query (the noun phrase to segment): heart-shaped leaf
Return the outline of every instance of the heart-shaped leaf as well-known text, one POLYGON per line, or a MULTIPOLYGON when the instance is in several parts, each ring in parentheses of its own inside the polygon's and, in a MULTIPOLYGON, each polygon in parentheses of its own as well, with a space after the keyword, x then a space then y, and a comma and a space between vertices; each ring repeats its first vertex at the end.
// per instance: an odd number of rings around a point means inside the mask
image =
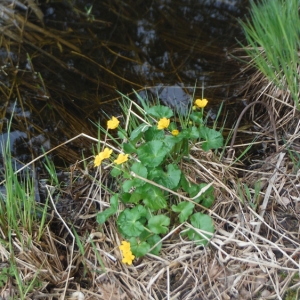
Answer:
POLYGON ((148 227, 153 233, 158 234, 164 234, 168 232, 168 227, 170 224, 170 218, 164 215, 158 215, 151 217, 148 222, 148 227))
POLYGON ((140 205, 132 209, 128 209, 128 208, 121 212, 118 218, 117 223, 119 232, 125 237, 134 237, 138 236, 142 233, 144 229, 143 222, 143 218, 146 213, 146 209, 140 205))
POLYGON ((208 215, 207 215, 200 212, 193 214, 191 218, 191 223, 194 227, 207 232, 208 233, 198 233, 200 232, 193 230, 195 229, 191 229, 187 232, 189 239, 195 241, 196 244, 205 246, 208 242, 208 241, 212 236, 215 230, 214 225, 212 218, 208 215))
POLYGON ((177 187, 181 177, 181 171, 176 164, 169 164, 167 167, 167 172, 165 172, 161 170, 157 170, 154 172, 152 172, 153 180, 167 188, 172 189, 176 188, 177 187))
POLYGON ((150 248, 150 246, 147 242, 143 241, 142 242, 138 241, 135 237, 131 237, 129 241, 130 243, 130 248, 135 257, 141 257, 146 255, 150 248))
POLYGON ((162 141, 154 140, 149 142, 148 142, 143 145, 139 147, 137 151, 139 160, 146 166, 156 167, 162 163, 165 157, 168 152, 169 151, 162 146, 164 145, 162 141))
POLYGON ((157 187, 150 184, 145 184, 144 186, 137 188, 137 192, 141 193, 143 196, 143 200, 144 204, 152 210, 155 211, 167 207, 167 203, 165 199, 164 195, 160 188, 157 187))
POLYGON ((202 144, 202 149, 206 151, 208 151, 211 149, 216 149, 223 146, 223 137, 221 133, 213 129, 211 129, 207 127, 201 127, 200 130, 200 139, 201 137, 204 141, 202 144))
POLYGON ((185 201, 181 202, 177 205, 172 205, 172 210, 175 212, 180 213, 179 215, 179 219, 180 223, 181 223, 185 222, 188 218, 193 212, 194 206, 195 206, 193 203, 185 201))
POLYGON ((158 106, 153 106, 146 110, 147 113, 152 116, 158 119, 163 118, 169 118, 173 116, 173 112, 170 108, 165 106, 157 105, 158 106))

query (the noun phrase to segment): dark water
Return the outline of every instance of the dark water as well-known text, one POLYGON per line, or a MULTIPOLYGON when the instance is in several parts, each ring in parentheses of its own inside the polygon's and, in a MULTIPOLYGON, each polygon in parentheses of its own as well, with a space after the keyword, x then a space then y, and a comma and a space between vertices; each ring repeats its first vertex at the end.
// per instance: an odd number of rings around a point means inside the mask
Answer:
MULTIPOLYGON (((183 111, 194 92, 196 97, 206 97, 209 101, 209 109, 212 116, 218 109, 221 101, 225 101, 225 108, 234 116, 239 100, 231 101, 244 80, 235 75, 240 71, 238 62, 229 55, 231 51, 243 37, 237 18, 242 18, 247 11, 248 0, 190 0, 173 1, 169 0, 137 1, 40 1, 39 9, 42 17, 25 5, 14 7, 16 17, 10 17, 6 9, 9 5, 1 4, 0 8, 4 16, 1 20, 1 25, 9 29, 2 31, 0 53, 1 69, 0 78, 2 82, 0 99, 2 118, 10 118, 14 102, 16 105, 12 130, 20 133, 20 139, 16 138, 14 147, 15 155, 32 157, 41 153, 41 146, 47 149, 69 139, 82 132, 97 137, 97 130, 91 121, 105 122, 104 112, 109 115, 117 113, 120 96, 116 91, 132 95, 133 88, 141 94, 160 98, 164 102, 183 111)), ((67 162, 73 162, 81 151, 89 153, 91 146, 85 139, 81 139, 66 147, 59 148, 57 155, 67 162)), ((1 127, 2 133, 6 133, 6 121, 1 127)))

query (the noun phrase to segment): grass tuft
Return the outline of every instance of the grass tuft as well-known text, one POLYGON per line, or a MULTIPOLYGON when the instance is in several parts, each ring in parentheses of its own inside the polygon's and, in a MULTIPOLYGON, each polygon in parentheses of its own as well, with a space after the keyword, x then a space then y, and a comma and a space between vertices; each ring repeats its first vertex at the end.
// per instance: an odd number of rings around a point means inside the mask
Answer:
POLYGON ((299 4, 299 0, 291 0, 287 1, 279 0, 262 0, 257 4, 251 0, 251 6, 250 17, 245 22, 240 21, 245 33, 246 39, 249 46, 242 46, 252 59, 252 64, 260 70, 267 78, 281 89, 285 90, 289 90, 298 108, 299 105, 298 97, 299 89, 299 65, 300 61, 299 56, 299 46, 300 20, 298 12, 299 4))

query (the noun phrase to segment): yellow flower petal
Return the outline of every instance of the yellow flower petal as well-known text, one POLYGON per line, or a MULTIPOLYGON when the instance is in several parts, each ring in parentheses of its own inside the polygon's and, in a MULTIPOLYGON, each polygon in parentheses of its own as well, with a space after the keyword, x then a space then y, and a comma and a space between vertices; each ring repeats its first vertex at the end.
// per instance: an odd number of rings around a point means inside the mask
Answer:
POLYGON ((127 161, 128 159, 128 154, 121 154, 123 153, 119 154, 117 159, 113 161, 115 162, 114 163, 118 165, 123 163, 127 161))
POLYGON ((194 104, 198 107, 201 108, 203 108, 207 105, 208 101, 207 99, 197 99, 194 104))
POLYGON ((130 251, 130 243, 126 241, 122 241, 122 245, 120 246, 119 247, 122 252, 130 251))
POLYGON ((95 158, 94 163, 94 167, 96 167, 100 166, 100 165, 104 159, 109 158, 112 152, 112 149, 106 148, 105 147, 104 151, 100 152, 95 158))
POLYGON ((119 124, 119 120, 115 117, 113 115, 112 119, 108 120, 107 123, 107 128, 109 129, 113 129, 117 128, 119 124))
POLYGON ((170 123, 170 119, 168 119, 164 117, 165 118, 160 119, 158 123, 157 128, 160 130, 168 128, 168 127, 170 123))
POLYGON ((100 166, 101 163, 103 159, 102 158, 99 154, 95 157, 94 162, 94 167, 96 167, 100 166))
POLYGON ((105 148, 103 152, 102 151, 104 160, 105 158, 109 158, 110 157, 112 153, 112 149, 106 148, 105 148))
POLYGON ((130 252, 126 252, 128 253, 124 253, 123 256, 122 262, 124 263, 128 263, 126 264, 131 265, 133 260, 134 260, 135 256, 130 252))
POLYGON ((175 130, 172 130, 171 134, 174 136, 176 136, 180 133, 179 132, 177 129, 173 129, 175 130))

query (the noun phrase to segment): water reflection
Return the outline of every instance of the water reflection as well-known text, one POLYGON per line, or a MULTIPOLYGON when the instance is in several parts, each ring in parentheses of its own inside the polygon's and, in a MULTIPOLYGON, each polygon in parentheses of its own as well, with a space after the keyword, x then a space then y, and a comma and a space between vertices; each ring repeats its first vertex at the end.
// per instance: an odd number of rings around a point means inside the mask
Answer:
MULTIPOLYGON (((15 4, 13 16, 8 10, 9 0, 6 4, 0 4, 0 9, 3 17, 1 23, 11 29, 0 31, 2 36, 0 52, 2 65, 6 66, 5 71, 10 76, 0 75, 5 84, 1 98, 2 102, 18 100, 17 108, 31 111, 31 117, 23 116, 23 122, 14 122, 15 129, 24 132, 31 130, 31 135, 51 135, 52 146, 83 132, 96 136, 97 132, 89 120, 103 120, 103 110, 109 114, 118 108, 116 100, 120 98, 116 90, 126 93, 131 93, 133 89, 160 97, 162 101, 178 108, 183 112, 192 95, 201 96, 204 88, 204 95, 215 105, 233 94, 239 83, 230 78, 239 71, 235 60, 228 59, 227 53, 229 49, 236 45, 236 38, 242 39, 241 31, 235 19, 244 15, 248 1, 242 0, 175 0, 130 1, 110 0, 89 2, 81 0, 75 0, 72 5, 69 1, 40 1, 40 15, 27 7, 25 1, 21 1, 23 8, 15 4)), ((64 159, 69 160, 69 153, 59 153, 64 159)), ((74 146, 82 150, 83 140, 74 146)))

